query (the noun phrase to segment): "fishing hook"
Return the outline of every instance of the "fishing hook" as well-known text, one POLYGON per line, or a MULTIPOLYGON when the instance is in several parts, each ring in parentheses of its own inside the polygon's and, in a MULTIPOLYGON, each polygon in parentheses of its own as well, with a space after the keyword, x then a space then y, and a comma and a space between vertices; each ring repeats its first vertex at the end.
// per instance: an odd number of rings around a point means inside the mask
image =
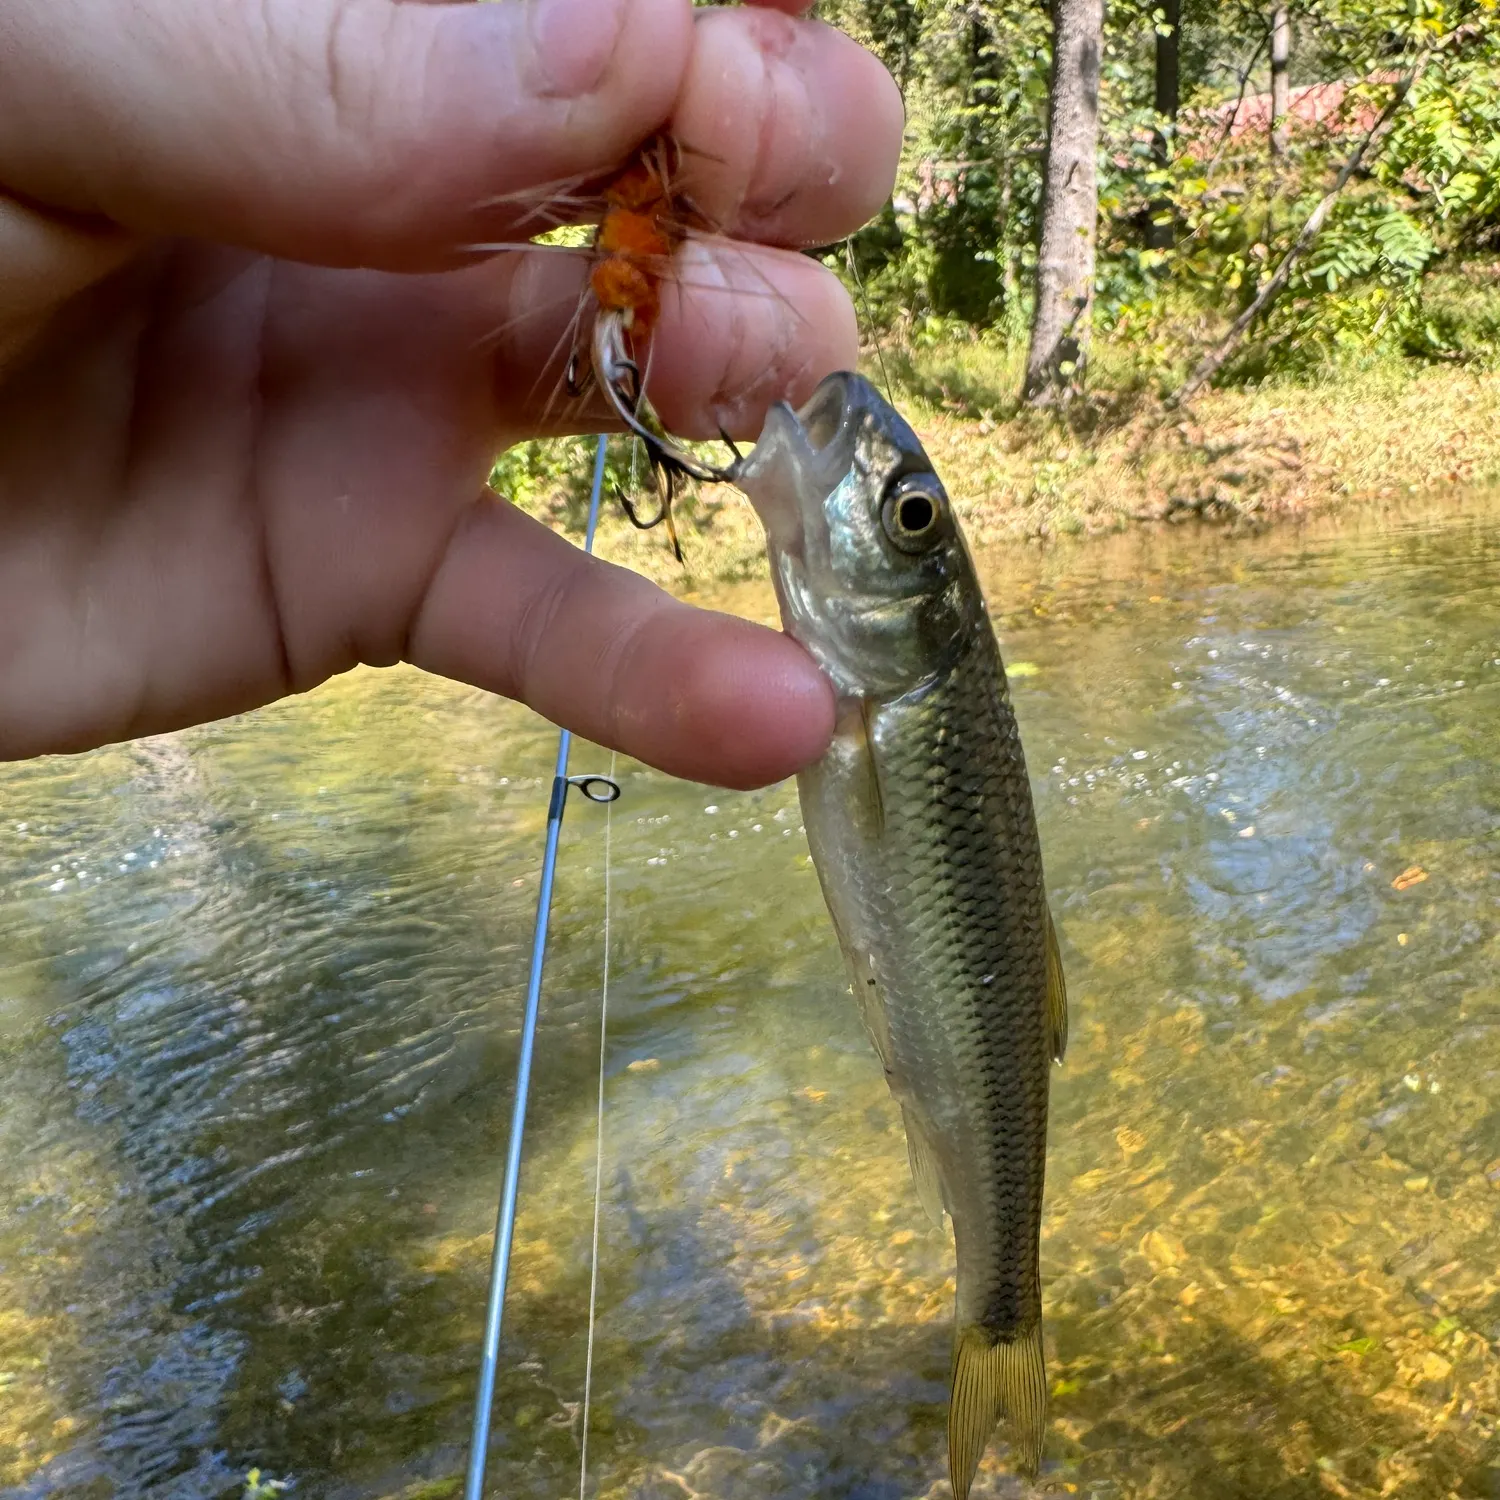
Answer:
POLYGON ((592 383, 592 371, 580 361, 578 353, 575 349, 570 355, 566 366, 564 378, 565 387, 570 397, 578 399, 586 394, 592 383))
POLYGON ((686 477, 705 482, 727 482, 730 471, 705 462, 670 440, 665 433, 653 428, 654 417, 643 397, 640 369, 624 348, 624 326, 618 313, 602 313, 595 318, 593 342, 593 367, 607 401, 626 428, 643 442, 653 467, 676 477, 686 477))
POLYGON ((643 519, 634 503, 620 486, 614 486, 614 492, 630 524, 637 530, 651 530, 665 522, 675 559, 680 565, 685 562, 672 509, 675 493, 675 479, 672 471, 660 464, 655 455, 648 454, 657 491, 659 509, 656 515, 648 519, 643 519))

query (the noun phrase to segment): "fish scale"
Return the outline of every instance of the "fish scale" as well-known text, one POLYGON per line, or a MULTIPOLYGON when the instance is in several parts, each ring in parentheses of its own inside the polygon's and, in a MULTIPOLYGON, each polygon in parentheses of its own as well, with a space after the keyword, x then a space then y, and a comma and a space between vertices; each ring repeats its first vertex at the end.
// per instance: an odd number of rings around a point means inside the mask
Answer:
POLYGON ((1062 1055, 1067 1029, 1061 971, 1044 892, 1040 846, 1019 732, 983 596, 955 516, 918 440, 898 414, 858 375, 830 376, 801 413, 777 407, 755 451, 734 473, 764 521, 784 624, 828 672, 838 698, 837 728, 829 752, 799 776, 799 792, 812 855, 866 1025, 905 1123, 914 1178, 928 1213, 953 1223, 957 1264, 955 1351, 949 1425, 950 1475, 956 1500, 965 1500, 995 1421, 1008 1415, 1017 1468, 1035 1474, 1047 1419, 1038 1260, 1051 1062, 1062 1055))
POLYGON ((1042 1175, 1036 1141, 1045 1141, 1049 1047, 1046 1022, 1045 908, 1039 849, 1023 756, 1006 695, 998 653, 986 632, 950 675, 911 702, 879 710, 872 742, 883 786, 918 786, 915 798, 887 792, 886 831, 875 866, 893 890, 919 893, 916 923, 904 923, 882 940, 883 993, 898 1056, 912 1059, 899 1098, 914 1097, 920 1118, 937 1114, 921 1100, 938 1082, 948 1113, 933 1122, 938 1138, 953 1136, 952 1151, 938 1150, 960 1257, 960 1320, 1013 1329, 1041 1316, 1034 1229, 1040 1220, 1042 1175), (920 795, 924 766, 940 768, 936 798, 920 795), (951 731, 939 742, 938 726, 951 731))

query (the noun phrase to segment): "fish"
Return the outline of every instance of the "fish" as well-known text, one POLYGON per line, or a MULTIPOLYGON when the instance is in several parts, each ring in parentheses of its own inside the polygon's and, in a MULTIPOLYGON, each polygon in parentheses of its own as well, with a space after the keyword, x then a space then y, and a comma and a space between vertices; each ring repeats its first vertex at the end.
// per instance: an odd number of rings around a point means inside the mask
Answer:
POLYGON ((835 688, 837 726, 828 752, 799 776, 799 797, 811 852, 864 1024, 901 1113, 918 1196, 935 1223, 951 1220, 956 1266, 955 1319, 948 1429, 950 1478, 955 1500, 965 1500, 996 1423, 1007 1418, 1014 1466, 1029 1479, 1037 1474, 1048 1420, 1039 1256, 1051 1068, 1066 1051, 1067 1003, 1058 941, 1045 894, 1040 841, 1019 731, 994 630, 966 541, 947 492, 912 428, 866 379, 848 372, 827 376, 801 410, 776 404, 755 447, 731 466, 729 475, 761 516, 784 629, 808 650, 835 688))

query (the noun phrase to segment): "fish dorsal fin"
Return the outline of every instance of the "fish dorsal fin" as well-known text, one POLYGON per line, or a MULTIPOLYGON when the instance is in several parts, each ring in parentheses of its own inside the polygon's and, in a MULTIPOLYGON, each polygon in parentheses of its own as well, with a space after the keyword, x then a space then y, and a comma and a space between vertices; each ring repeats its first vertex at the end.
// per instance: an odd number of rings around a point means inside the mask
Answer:
POLYGON ((950 1480, 955 1500, 965 1500, 994 1426, 1002 1413, 1008 1418, 1015 1468, 1027 1479, 1035 1478, 1045 1437, 1048 1400, 1040 1319, 1011 1339, 997 1339, 977 1324, 959 1329, 955 1340, 948 1434, 950 1480))
POLYGON ((943 1227, 945 1202, 936 1157, 924 1132, 910 1109, 903 1106, 902 1116, 907 1142, 910 1167, 919 1198, 930 1219, 939 1228, 943 1227))
POLYGON ((1052 1056, 1059 1063, 1063 1060, 1068 1038, 1068 1018, 1066 986, 1056 929, 1049 910, 1046 917, 1046 995, 1049 1030, 1049 1043, 1052 1056))

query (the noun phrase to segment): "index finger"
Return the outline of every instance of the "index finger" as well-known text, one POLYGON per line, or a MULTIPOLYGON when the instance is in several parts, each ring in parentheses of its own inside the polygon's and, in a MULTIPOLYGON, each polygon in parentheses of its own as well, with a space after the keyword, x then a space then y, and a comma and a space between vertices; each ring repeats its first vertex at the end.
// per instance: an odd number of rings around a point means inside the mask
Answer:
POLYGON ((674 775, 736 788, 761 786, 794 773, 823 752, 833 732, 833 691, 810 657, 790 638, 756 624, 681 603, 636 574, 588 555, 508 504, 489 498, 475 504, 449 544, 409 630, 406 659, 424 668, 525 702, 548 718, 599 743, 617 748, 674 775))
POLYGON ((689 0, 536 0, 499 4, 386 0, 135 0, 4 0, 0 17, 0 189, 49 210, 110 221, 136 232, 217 241, 309 263, 412 269, 450 262, 456 249, 517 215, 502 200, 514 191, 608 168, 669 113, 695 32, 689 0))

